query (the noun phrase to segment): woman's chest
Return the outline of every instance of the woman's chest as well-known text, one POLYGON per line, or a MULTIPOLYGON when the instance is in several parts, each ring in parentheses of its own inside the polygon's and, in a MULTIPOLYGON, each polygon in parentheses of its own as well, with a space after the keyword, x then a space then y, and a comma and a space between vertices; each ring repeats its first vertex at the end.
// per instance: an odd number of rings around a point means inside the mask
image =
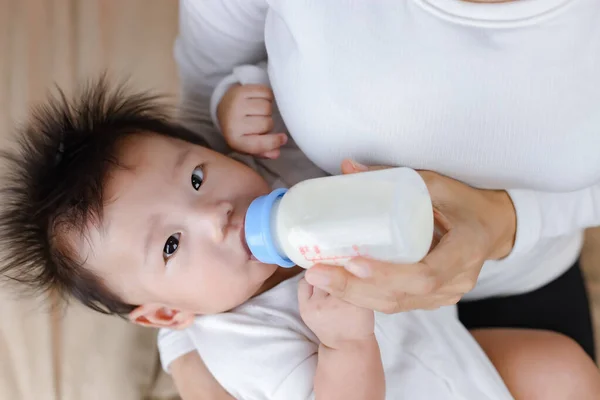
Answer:
POLYGON ((438 171, 475 186, 495 188, 522 187, 562 191, 587 186, 600 179, 600 24, 591 24, 584 31, 563 21, 563 30, 546 24, 535 29, 487 30, 451 25, 425 17, 418 17, 408 8, 399 6, 395 9, 366 9, 353 32, 329 21, 327 14, 315 16, 308 25, 273 16, 266 26, 270 76, 282 116, 300 148, 320 167, 336 174, 342 158, 353 157, 365 163, 401 165, 438 171), (392 19, 383 15, 383 10, 396 16, 392 19), (277 32, 278 41, 269 40, 277 32))

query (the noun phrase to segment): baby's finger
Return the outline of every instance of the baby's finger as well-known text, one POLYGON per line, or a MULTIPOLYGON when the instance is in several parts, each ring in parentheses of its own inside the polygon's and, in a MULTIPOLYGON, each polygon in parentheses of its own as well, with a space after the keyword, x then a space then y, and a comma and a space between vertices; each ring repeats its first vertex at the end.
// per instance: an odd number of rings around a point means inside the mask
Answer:
POLYGON ((273 130, 274 124, 273 119, 267 116, 248 116, 243 119, 243 128, 247 135, 258 134, 263 134, 271 132, 273 130))
POLYGON ((266 99, 258 98, 254 98, 246 100, 245 110, 246 116, 272 116, 272 102, 266 99))
POLYGON ((300 305, 305 304, 311 297, 313 293, 314 287, 307 282, 303 277, 299 282, 298 287, 298 300, 300 305))
POLYGON ((250 84, 248 85, 243 85, 243 92, 246 98, 258 98, 265 99, 271 101, 274 99, 272 90, 268 87, 263 85, 256 85, 250 84))
POLYGON ((269 159, 276 159, 280 156, 280 152, 281 153, 279 149, 275 149, 277 150, 273 150, 258 154, 259 157, 269 159))
POLYGON ((266 134, 262 135, 246 135, 239 140, 243 143, 243 147, 247 153, 254 154, 261 154, 269 152, 278 149, 282 146, 287 142, 287 135, 283 134, 266 134))
POLYGON ((329 293, 323 290, 316 287, 313 287, 313 292, 311 298, 311 299, 315 300, 324 299, 329 296, 329 293))

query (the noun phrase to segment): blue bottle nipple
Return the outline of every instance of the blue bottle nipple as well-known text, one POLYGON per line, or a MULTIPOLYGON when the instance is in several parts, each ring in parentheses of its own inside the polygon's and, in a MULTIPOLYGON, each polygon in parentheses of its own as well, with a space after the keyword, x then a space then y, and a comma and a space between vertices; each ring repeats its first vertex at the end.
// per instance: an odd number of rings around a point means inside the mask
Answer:
POLYGON ((252 255, 260 262, 268 264, 275 264, 287 268, 295 267, 295 263, 284 255, 280 254, 275 244, 271 229, 271 215, 272 209, 276 201, 285 195, 288 189, 276 189, 269 194, 256 198, 250 205, 247 211, 245 219, 245 238, 252 255))

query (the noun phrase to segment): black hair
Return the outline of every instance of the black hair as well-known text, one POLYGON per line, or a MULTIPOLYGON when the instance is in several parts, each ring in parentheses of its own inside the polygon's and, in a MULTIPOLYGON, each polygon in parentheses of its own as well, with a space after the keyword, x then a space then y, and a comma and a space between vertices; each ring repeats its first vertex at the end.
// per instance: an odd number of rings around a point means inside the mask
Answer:
POLYGON ((60 89, 44 103, 35 108, 25 126, 17 132, 16 150, 4 152, 6 178, 0 191, 2 195, 0 215, 0 244, 3 248, 0 276, 25 285, 35 294, 56 291, 64 300, 73 297, 91 309, 106 314, 126 315, 137 306, 125 302, 109 291, 100 278, 84 267, 85 260, 78 259, 77 253, 68 239, 73 234, 85 235, 88 224, 101 222, 104 199, 103 189, 109 172, 119 165, 117 149, 123 138, 140 133, 151 133, 179 139, 207 147, 204 140, 172 119, 161 97, 147 92, 128 93, 124 85, 110 87, 105 75, 83 87, 70 101, 60 89))

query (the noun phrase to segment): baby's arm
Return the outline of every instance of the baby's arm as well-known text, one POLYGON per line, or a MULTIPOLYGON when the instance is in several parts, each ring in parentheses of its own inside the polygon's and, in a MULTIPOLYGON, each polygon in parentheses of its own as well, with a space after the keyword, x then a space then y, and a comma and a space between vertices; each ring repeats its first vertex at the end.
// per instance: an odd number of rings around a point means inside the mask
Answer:
POLYGON ((194 344, 188 335, 185 330, 180 330, 160 329, 158 336, 158 345, 162 364, 165 371, 171 374, 173 378, 178 391, 183 400, 209 399, 210 400, 232 400, 234 399, 219 383, 208 369, 199 354, 194 344))
POLYGON ((180 80, 181 118, 186 125, 194 131, 202 134, 214 150, 224 153, 230 152, 221 134, 205 123, 209 117, 209 104, 211 96, 217 84, 237 66, 256 62, 267 58, 264 40, 264 30, 266 17, 269 9, 267 0, 241 0, 213 1, 179 0, 179 33, 175 45, 175 56, 180 80))
POLYGON ((210 110, 213 123, 218 127, 230 148, 239 153, 245 153, 266 158, 277 158, 279 154, 279 148, 287 142, 287 135, 282 132, 273 132, 275 126, 273 116, 275 104, 266 69, 266 61, 255 65, 242 65, 234 68, 232 74, 224 78, 216 87, 211 97, 210 110))
POLYGON ((319 289, 313 288, 303 278, 299 285, 298 295, 301 315, 304 321, 320 340, 317 368, 314 383, 314 391, 316 399, 355 399, 376 400, 385 398, 385 378, 378 344, 374 334, 374 311, 359 308, 336 298, 319 289))
POLYGON ((280 153, 280 147, 284 145, 288 139, 286 134, 273 132, 274 125, 273 116, 273 93, 269 87, 260 85, 243 85, 237 84, 230 87, 221 99, 217 108, 217 115, 218 125, 228 145, 234 150, 240 153, 245 153, 264 158, 277 158, 280 153))
POLYGON ((180 396, 184 400, 197 400, 201 399, 214 400, 235 400, 216 380, 207 368, 199 355, 196 351, 192 351, 178 358, 172 362, 170 367, 172 376, 180 396))
POLYGON ((336 348, 331 348, 325 345, 321 344, 319 348, 317 370, 314 385, 316 399, 385 399, 385 382, 379 347, 374 335, 362 340, 347 341, 336 348))
MULTIPOLYGON (((184 331, 163 329, 159 331, 158 344, 162 365, 165 371, 172 375, 181 397, 185 400, 229 400, 233 399, 244 400, 314 400, 313 385, 317 362, 318 344, 312 334, 308 337, 302 332, 292 329, 286 324, 270 323, 262 313, 252 314, 232 312, 199 317, 195 323, 184 331)), ((308 329, 303 326, 305 333, 310 333, 308 329)))

